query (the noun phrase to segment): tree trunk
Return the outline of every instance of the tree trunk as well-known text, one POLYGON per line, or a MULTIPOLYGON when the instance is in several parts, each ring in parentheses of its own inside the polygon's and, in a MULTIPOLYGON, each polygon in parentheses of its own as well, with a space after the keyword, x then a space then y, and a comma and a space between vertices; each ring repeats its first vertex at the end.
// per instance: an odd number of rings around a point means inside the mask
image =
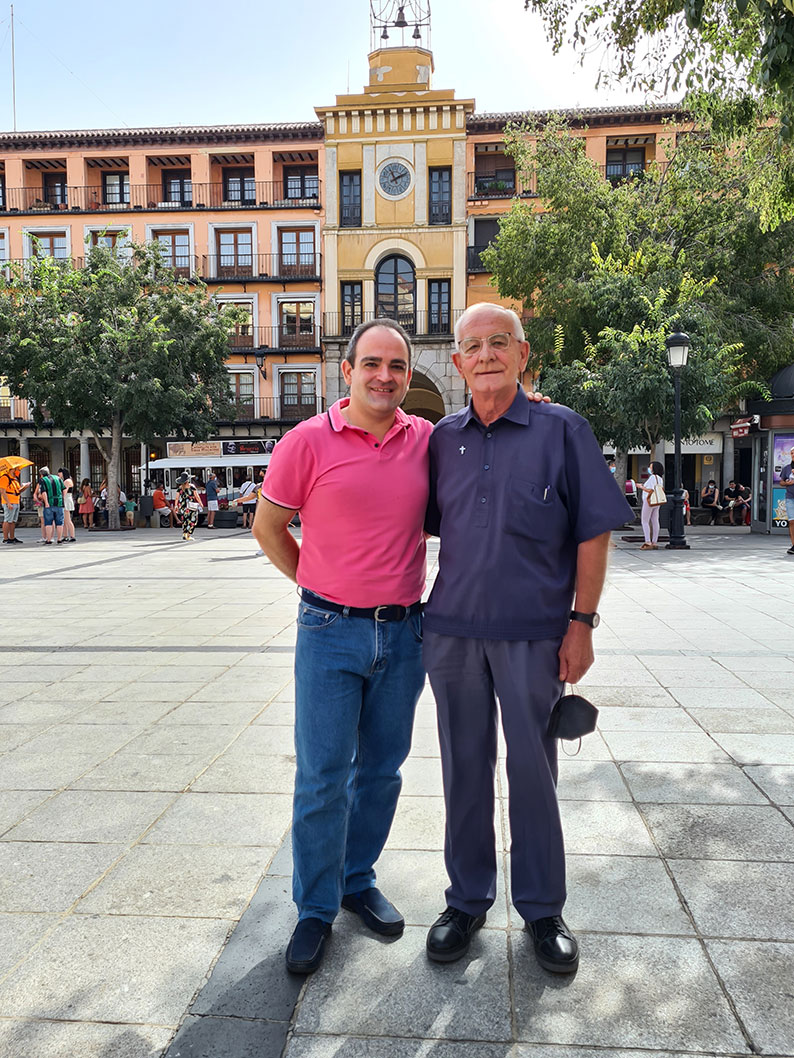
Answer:
POLYGON ((627 451, 616 448, 615 459, 615 479, 621 489, 625 493, 625 484, 628 474, 628 453, 627 451))
POLYGON ((110 458, 107 465, 108 519, 108 527, 111 531, 120 529, 119 505, 119 475, 122 432, 120 417, 117 413, 113 415, 111 426, 111 441, 110 458))

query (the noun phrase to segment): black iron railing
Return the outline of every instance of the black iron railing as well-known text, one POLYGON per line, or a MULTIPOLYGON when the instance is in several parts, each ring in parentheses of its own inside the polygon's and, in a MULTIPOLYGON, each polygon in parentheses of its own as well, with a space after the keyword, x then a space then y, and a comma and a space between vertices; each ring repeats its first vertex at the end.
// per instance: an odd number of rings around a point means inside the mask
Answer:
POLYGON ((411 336, 436 336, 448 337, 452 334, 454 325, 463 310, 434 311, 430 310, 394 314, 386 312, 377 314, 373 312, 359 313, 354 316, 346 313, 325 313, 323 317, 323 333, 325 337, 348 337, 358 324, 374 319, 378 314, 396 320, 411 336))
POLYGON ((311 280, 318 281, 320 277, 320 254, 312 252, 283 252, 279 254, 247 254, 238 252, 237 254, 220 254, 204 255, 202 259, 202 278, 208 281, 218 281, 229 280, 240 281, 250 279, 266 280, 270 279, 285 280, 311 280))
POLYGON ((239 399, 234 402, 235 412, 230 419, 221 421, 241 422, 267 420, 286 422, 295 422, 305 420, 325 410, 325 399, 318 395, 312 399, 307 399, 290 402, 290 397, 253 397, 249 399, 239 399))
POLYGON ((320 351, 320 326, 312 326, 311 330, 298 332, 282 326, 273 326, 261 327, 245 326, 230 337, 230 346, 235 351, 241 351, 259 349, 271 349, 279 352, 290 351, 320 351))
POLYGON ((532 196, 536 194, 535 177, 526 178, 514 172, 507 172, 493 173, 476 171, 467 173, 467 199, 494 199, 532 196))

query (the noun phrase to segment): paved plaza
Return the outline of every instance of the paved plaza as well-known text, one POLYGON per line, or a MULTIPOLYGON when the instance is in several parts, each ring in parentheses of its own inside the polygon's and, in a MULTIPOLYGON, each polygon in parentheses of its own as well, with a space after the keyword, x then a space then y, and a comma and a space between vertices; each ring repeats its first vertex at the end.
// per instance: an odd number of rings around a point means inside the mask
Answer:
MULTIPOLYGON (((581 966, 574 978, 558 978, 541 970, 504 887, 465 959, 450 965, 430 964, 423 953, 427 928, 444 907, 443 806, 432 696, 423 693, 397 817, 378 871, 380 885, 407 917, 402 939, 377 938, 344 910, 336 921, 323 968, 308 981, 285 974, 283 953, 291 931, 289 823, 294 762, 292 738, 295 590, 261 557, 247 532, 198 530, 195 544, 183 544, 177 531, 140 529, 133 532, 80 534, 78 545, 39 547, 35 530, 22 530, 25 546, 0 548, 0 1049, 3 1058, 576 1058, 794 1055, 794 565, 786 539, 693 530, 689 553, 642 552, 616 535, 594 666, 582 687, 601 710, 599 729, 560 769, 560 793, 568 856, 569 890, 566 919, 581 937, 581 966)), ((501 878, 510 873, 503 760, 498 778, 501 878)))

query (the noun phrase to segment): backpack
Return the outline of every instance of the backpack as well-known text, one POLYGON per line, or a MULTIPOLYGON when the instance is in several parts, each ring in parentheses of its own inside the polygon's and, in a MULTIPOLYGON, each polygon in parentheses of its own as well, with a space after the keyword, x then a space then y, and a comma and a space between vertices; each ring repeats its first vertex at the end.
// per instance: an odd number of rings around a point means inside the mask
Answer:
POLYGON ((61 479, 56 475, 49 475, 42 478, 42 483, 46 491, 50 505, 56 507, 63 507, 63 487, 61 479))

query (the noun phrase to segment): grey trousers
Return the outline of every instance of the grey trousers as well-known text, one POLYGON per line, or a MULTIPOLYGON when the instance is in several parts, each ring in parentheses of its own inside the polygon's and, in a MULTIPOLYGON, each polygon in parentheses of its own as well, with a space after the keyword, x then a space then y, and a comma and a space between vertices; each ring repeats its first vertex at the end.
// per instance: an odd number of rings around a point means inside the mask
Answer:
POLYGON ((558 651, 562 640, 520 641, 488 640, 447 636, 424 631, 423 658, 437 705, 446 814, 445 859, 450 885, 446 891, 448 905, 477 916, 491 907, 496 895, 496 861, 494 819, 494 782, 497 753, 497 717, 495 697, 499 702, 506 745, 511 843, 511 884, 513 905, 526 921, 561 913, 566 898, 564 845, 556 793, 557 769, 557 742, 545 734, 549 715, 563 688, 558 678, 558 651))

